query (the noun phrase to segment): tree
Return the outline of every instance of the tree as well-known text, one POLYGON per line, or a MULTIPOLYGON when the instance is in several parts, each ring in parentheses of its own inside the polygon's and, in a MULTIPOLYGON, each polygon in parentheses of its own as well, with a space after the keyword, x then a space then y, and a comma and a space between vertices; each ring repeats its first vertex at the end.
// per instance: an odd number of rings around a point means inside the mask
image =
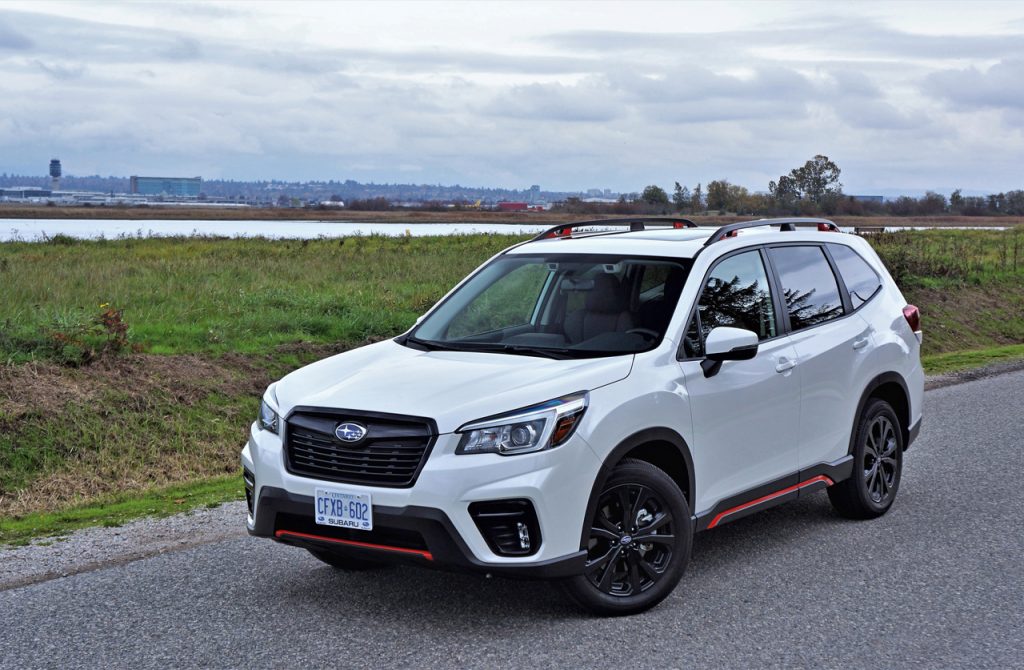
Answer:
POLYGON ((675 182, 674 192, 672 198, 674 204, 678 212, 684 212, 689 209, 691 202, 691 196, 689 188, 685 186, 681 186, 679 182, 675 182))
POLYGON ((658 186, 654 185, 648 185, 643 191, 641 195, 641 200, 650 205, 669 205, 669 199, 665 190, 658 186))
POLYGON ((923 215, 935 215, 944 213, 947 207, 946 198, 942 195, 928 190, 925 195, 918 201, 917 213, 923 215))
POLYGON ((704 198, 701 185, 699 182, 693 191, 692 191, 690 207, 691 212, 698 212, 704 210, 704 198))
POLYGON ((820 202, 827 193, 840 193, 843 185, 839 182, 840 168, 825 155, 817 155, 812 159, 806 162, 804 166, 792 171, 791 175, 796 181, 798 186, 805 196, 816 202, 820 202))
POLYGON ((780 177, 778 182, 772 181, 769 182, 769 189, 772 199, 776 201, 777 205, 784 207, 791 207, 795 200, 800 199, 801 195, 799 188, 796 182, 792 177, 784 175, 780 177))
POLYGON ((724 211, 728 209, 729 201, 729 182, 724 180, 716 180, 712 181, 707 184, 707 198, 706 196, 707 208, 710 210, 724 211))
POLYGON ((817 155, 805 163, 803 167, 792 169, 788 176, 781 176, 778 182, 770 182, 769 188, 776 200, 780 202, 787 202, 795 196, 795 199, 808 199, 819 204, 827 195, 841 193, 842 185, 839 181, 841 169, 825 155, 817 155))
POLYGON ((964 198, 961 189, 958 188, 951 193, 949 201, 951 211, 954 213, 960 213, 964 205, 964 198))

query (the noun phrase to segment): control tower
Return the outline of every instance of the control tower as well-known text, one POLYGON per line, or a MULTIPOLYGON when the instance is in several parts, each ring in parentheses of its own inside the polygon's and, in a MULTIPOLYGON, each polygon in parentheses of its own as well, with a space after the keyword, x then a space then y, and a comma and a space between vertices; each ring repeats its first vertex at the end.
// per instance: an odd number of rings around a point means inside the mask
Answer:
POLYGON ((60 160, 55 158, 50 161, 49 169, 49 173, 51 177, 51 191, 59 191, 60 179, 62 172, 61 164, 60 160))

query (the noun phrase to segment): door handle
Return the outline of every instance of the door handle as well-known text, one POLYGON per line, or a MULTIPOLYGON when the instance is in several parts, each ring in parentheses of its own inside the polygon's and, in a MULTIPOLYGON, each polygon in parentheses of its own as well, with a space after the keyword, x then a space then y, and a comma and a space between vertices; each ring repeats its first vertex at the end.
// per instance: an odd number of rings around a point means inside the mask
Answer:
POLYGON ((780 358, 775 368, 777 372, 781 373, 792 369, 797 365, 796 361, 784 358, 780 358))
POLYGON ((852 345, 853 349, 858 350, 866 346, 869 341, 869 337, 865 336, 865 337, 854 341, 852 345))

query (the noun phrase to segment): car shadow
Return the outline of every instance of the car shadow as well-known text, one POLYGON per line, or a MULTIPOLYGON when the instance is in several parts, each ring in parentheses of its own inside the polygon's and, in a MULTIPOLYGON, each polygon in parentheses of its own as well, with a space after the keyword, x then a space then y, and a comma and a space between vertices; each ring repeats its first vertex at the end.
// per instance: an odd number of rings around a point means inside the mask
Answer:
MULTIPOLYGON (((568 600, 557 582, 521 580, 399 566, 361 572, 348 572, 332 569, 293 547, 280 548, 297 553, 294 572, 277 576, 274 596, 283 607, 290 602, 303 609, 319 604, 325 617, 351 618, 354 612, 372 613, 375 617, 386 615, 407 630, 421 627, 424 632, 460 631, 467 627, 508 626, 508 620, 496 615, 507 611, 534 621, 578 619, 582 612, 568 600)), ((835 514, 823 493, 761 512, 695 536, 691 561, 680 587, 684 595, 694 582, 713 589, 715 580, 725 580, 733 570, 765 569, 765 565, 785 565, 785 555, 796 546, 830 534, 836 524, 850 523, 835 514)), ((684 606, 685 598, 668 600, 662 607, 684 606)))

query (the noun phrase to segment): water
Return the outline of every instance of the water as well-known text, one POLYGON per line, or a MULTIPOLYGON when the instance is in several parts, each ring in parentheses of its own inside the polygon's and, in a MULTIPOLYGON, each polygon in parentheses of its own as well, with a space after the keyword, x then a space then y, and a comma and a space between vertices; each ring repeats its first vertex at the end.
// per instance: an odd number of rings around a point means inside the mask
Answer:
POLYGON ((390 223, 302 221, 218 220, 145 220, 61 219, 0 219, 0 241, 37 241, 60 234, 82 239, 161 236, 257 237, 303 239, 330 238, 377 234, 392 236, 435 236, 482 233, 519 234, 539 233, 551 225, 467 223, 390 223))
MULTIPOLYGON (((491 233, 508 234, 536 234, 554 224, 446 223, 386 223, 358 222, 223 220, 135 220, 73 219, 0 219, 0 241, 38 241, 58 234, 83 239, 130 237, 189 236, 256 237, 301 239, 332 238, 376 234, 392 236, 440 236, 458 234, 491 233)), ((886 232, 905 230, 929 230, 933 227, 916 226, 912 227, 885 227, 886 232)), ((1006 230, 1006 227, 943 227, 958 230, 1006 230)), ((842 227, 843 232, 853 232, 853 227, 842 227)))

